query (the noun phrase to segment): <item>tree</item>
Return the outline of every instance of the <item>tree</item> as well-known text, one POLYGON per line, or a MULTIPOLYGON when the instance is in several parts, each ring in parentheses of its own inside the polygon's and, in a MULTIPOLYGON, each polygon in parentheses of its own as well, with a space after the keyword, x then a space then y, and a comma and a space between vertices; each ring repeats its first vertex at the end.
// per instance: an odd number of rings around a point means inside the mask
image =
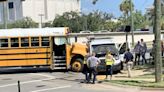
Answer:
POLYGON ((78 31, 82 30, 82 26, 80 25, 83 25, 83 21, 77 12, 68 12, 64 13, 64 14, 60 16, 58 15, 54 20, 52 24, 53 27, 69 27, 72 32, 80 32, 78 31))
POLYGON ((55 18, 52 25, 55 27, 69 27, 72 31, 73 32, 79 32, 83 30, 83 31, 88 30, 93 31, 108 30, 109 30, 114 27, 110 27, 114 25, 111 25, 109 27, 109 23, 112 24, 112 22, 108 22, 113 18, 113 14, 100 12, 101 11, 96 11, 92 12, 88 14, 81 14, 74 12, 67 12, 62 15, 55 18))
POLYGON ((160 0, 155 0, 155 9, 153 10, 155 10, 154 14, 155 14, 154 26, 155 38, 155 81, 157 82, 161 82, 162 80, 162 65, 161 50, 161 39, 160 41, 161 37, 161 33, 160 30, 161 30, 160 26, 161 12, 161 4, 160 0))
MULTIPOLYGON (((142 15, 141 11, 137 11, 137 9, 135 13, 133 13, 134 25, 134 29, 137 29, 146 28, 146 27, 149 23, 150 22, 146 21, 146 16, 142 15)), ((130 21, 130 17, 128 20, 130 21)))
MULTIPOLYGON (((8 28, 34 28, 38 27, 38 24, 31 19, 32 18, 26 17, 20 20, 18 20, 12 23, 8 24, 8 28)), ((2 28, 2 27, 1 26, 1 28, 2 28)))
MULTIPOLYGON (((120 11, 122 11, 126 19, 129 15, 130 9, 131 4, 130 6, 130 0, 123 0, 121 4, 120 5, 120 11)), ((132 11, 134 8, 134 4, 132 4, 132 11)), ((129 23, 125 22, 127 23, 125 24, 131 24, 129 23)))
MULTIPOLYGON (((150 22, 149 25, 149 26, 153 26, 154 24, 155 11, 154 7, 155 6, 151 7, 146 11, 148 11, 146 15, 146 16, 150 16, 148 20, 146 20, 150 22)), ((161 23, 161 30, 164 30, 164 4, 162 2, 161 7, 161 21, 160 19, 161 23)))
MULTIPOLYGON (((133 12, 133 17, 134 25, 134 29, 139 29, 146 28, 150 23, 150 21, 148 21, 146 15, 144 15, 140 12, 142 11, 135 10, 137 11, 133 12)), ((119 24, 123 26, 124 26, 126 21, 129 23, 130 23, 131 19, 131 18, 129 15, 126 20, 125 16, 120 16, 119 19, 121 23, 119 24)))

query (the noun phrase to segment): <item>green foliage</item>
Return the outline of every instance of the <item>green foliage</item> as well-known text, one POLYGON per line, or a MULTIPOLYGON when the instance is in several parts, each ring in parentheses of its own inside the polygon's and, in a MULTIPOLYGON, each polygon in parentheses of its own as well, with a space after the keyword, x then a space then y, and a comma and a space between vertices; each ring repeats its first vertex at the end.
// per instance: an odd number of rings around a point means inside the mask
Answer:
MULTIPOLYGON (((9 29, 10 28, 34 28, 38 27, 38 24, 34 22, 31 18, 27 17, 26 17, 21 20, 16 21, 7 25, 9 29)), ((1 25, 0 27, 2 30, 3 26, 3 25, 1 25)))
MULTIPOLYGON (((149 22, 146 18, 146 15, 144 15, 140 12, 142 11, 138 11, 136 10, 133 14, 134 28, 135 29, 139 29, 144 28, 151 23, 150 22, 150 20, 149 22)), ((128 17, 127 18, 127 19, 123 16, 119 18, 121 22, 121 25, 125 25, 125 22, 127 22, 127 24, 130 24, 131 20, 130 16, 128 17)))
POLYGON ((78 14, 79 13, 73 12, 67 12, 65 13, 61 16, 56 16, 58 17, 54 19, 52 26, 55 27, 70 27, 70 29, 74 32, 79 32, 77 31, 82 30, 82 26, 81 25, 83 21, 82 20, 78 14))
MULTIPOLYGON (((130 11, 130 0, 123 0, 121 4, 120 5, 120 10, 123 12, 124 16, 128 16, 130 11)), ((132 11, 134 8, 134 4, 132 4, 132 9, 133 7, 132 11)))
POLYGON ((55 27, 69 27, 72 31, 73 32, 78 32, 87 30, 94 31, 105 30, 109 30, 114 27, 110 25, 114 24, 113 25, 116 23, 110 22, 113 16, 112 14, 105 13, 97 11, 93 11, 95 12, 90 13, 86 15, 87 14, 81 14, 74 12, 67 12, 62 15, 57 17, 57 18, 54 19, 52 26, 55 27))
MULTIPOLYGON (((135 11, 137 12, 133 13, 134 21, 134 29, 138 29, 145 28, 148 24, 149 26, 149 23, 146 18, 146 16, 142 15, 141 11, 135 11)), ((129 20, 130 20, 130 19, 129 18, 129 20)))
POLYGON ((48 27, 52 27, 52 22, 50 21, 42 24, 43 28, 48 27))

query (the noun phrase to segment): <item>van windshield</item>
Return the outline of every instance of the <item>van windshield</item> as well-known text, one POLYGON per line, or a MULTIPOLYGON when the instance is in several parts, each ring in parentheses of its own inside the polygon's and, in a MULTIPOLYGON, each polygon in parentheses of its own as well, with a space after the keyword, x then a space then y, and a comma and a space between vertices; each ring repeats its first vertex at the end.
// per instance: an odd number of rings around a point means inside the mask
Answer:
POLYGON ((97 54, 104 54, 105 55, 107 51, 112 51, 110 52, 114 55, 118 55, 118 50, 115 45, 116 44, 102 44, 98 45, 92 45, 93 51, 97 54))

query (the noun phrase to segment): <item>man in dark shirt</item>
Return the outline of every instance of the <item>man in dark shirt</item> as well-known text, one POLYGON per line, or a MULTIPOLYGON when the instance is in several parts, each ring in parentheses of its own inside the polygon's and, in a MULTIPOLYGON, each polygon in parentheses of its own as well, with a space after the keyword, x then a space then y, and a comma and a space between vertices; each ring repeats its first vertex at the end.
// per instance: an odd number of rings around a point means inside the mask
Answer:
POLYGON ((133 56, 131 52, 130 53, 130 49, 127 49, 127 51, 124 56, 125 61, 128 71, 128 77, 131 77, 131 69, 133 66, 133 56))

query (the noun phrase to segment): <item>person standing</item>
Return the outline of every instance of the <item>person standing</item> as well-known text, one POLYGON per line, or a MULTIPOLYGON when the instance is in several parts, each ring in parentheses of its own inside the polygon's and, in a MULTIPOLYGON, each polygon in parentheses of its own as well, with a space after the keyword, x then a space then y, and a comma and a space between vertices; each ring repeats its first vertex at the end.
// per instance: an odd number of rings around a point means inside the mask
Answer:
POLYGON ((139 65, 140 59, 140 50, 141 44, 140 46, 140 41, 138 41, 134 48, 135 56, 135 60, 134 65, 139 65))
POLYGON ((124 56, 125 62, 127 67, 128 73, 128 77, 131 77, 131 70, 133 66, 133 55, 130 51, 130 49, 127 49, 127 51, 124 56))
POLYGON ((87 81, 89 77, 88 78, 89 70, 89 69, 87 65, 87 60, 89 57, 89 52, 84 58, 84 65, 82 73, 86 74, 85 75, 85 82, 87 82, 87 81))
POLYGON ((114 63, 114 59, 111 52, 109 50, 106 54, 105 58, 106 66, 106 79, 108 79, 108 75, 110 72, 110 79, 111 81, 112 77, 113 72, 112 67, 114 63))
POLYGON ((143 39, 141 39, 141 43, 139 44, 141 44, 140 53, 142 57, 142 64, 145 63, 147 64, 147 59, 146 61, 145 55, 147 50, 147 46, 143 39))
MULTIPOLYGON (((96 56, 95 58, 96 53, 94 52, 93 51, 91 58, 90 56, 87 60, 87 64, 89 68, 90 72, 89 75, 90 77, 93 73, 93 80, 92 84, 96 84, 95 83, 97 72, 97 67, 100 62, 100 61, 96 56)), ((91 79, 92 78, 86 78, 89 80, 87 82, 89 83, 91 79)))

